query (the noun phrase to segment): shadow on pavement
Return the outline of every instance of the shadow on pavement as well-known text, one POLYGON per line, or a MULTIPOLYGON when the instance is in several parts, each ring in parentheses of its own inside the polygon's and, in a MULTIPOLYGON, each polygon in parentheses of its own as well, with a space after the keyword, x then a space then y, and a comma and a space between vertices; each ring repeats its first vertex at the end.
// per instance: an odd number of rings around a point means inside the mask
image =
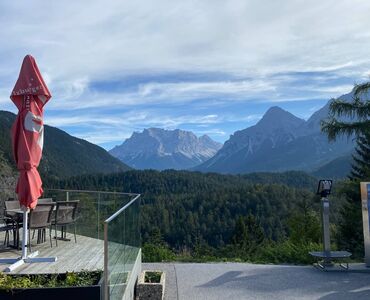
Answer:
POLYGON ((316 299, 334 300, 335 299, 370 299, 370 278, 368 274, 357 274, 345 272, 322 272, 315 269, 290 266, 289 267, 269 266, 262 268, 254 268, 250 266, 244 271, 229 271, 203 284, 196 286, 199 288, 209 288, 224 287, 230 289, 248 290, 256 292, 286 292, 291 290, 304 296, 316 295, 316 299))

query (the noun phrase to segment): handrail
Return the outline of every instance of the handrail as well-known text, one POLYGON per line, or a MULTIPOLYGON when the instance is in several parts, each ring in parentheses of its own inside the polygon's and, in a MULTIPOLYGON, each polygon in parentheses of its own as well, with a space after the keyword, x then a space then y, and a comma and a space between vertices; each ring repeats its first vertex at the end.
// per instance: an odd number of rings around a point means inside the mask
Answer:
POLYGON ((136 196, 141 194, 135 193, 127 193, 119 192, 103 191, 85 190, 77 190, 59 189, 50 189, 46 188, 45 191, 51 191, 68 192, 76 192, 82 193, 80 192, 92 193, 96 193, 113 194, 123 195, 136 196))
POLYGON ((137 194, 135 198, 134 198, 124 206, 117 211, 107 219, 103 222, 105 223, 108 223, 112 221, 115 218, 122 212, 125 210, 141 196, 141 194, 137 194))

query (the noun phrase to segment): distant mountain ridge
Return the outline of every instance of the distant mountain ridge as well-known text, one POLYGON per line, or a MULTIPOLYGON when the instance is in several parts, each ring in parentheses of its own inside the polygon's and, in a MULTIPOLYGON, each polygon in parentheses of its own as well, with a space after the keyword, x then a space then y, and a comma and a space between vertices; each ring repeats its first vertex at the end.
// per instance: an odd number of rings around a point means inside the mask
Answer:
MULTIPOLYGON (((105 173, 126 171, 130 168, 117 159, 113 157, 102 148, 86 141, 72 136, 57 128, 45 125, 45 139, 42 159, 39 167, 40 175, 61 178, 77 175, 97 173, 105 173)), ((12 150, 10 134, 11 127, 16 117, 13 113, 5 111, 0 111, 0 166, 2 166, 0 170, 1 175, 7 170, 8 175, 11 169, 16 175, 15 166, 12 155, 12 150)))
POLYGON ((115 147, 108 152, 131 167, 139 169, 155 169, 159 170, 170 169, 186 169, 196 166, 210 158, 222 147, 222 144, 216 142, 206 135, 204 135, 198 138, 194 133, 177 129, 175 130, 168 130, 157 128, 143 129, 143 132, 134 132, 130 138, 126 140, 120 145, 115 147))
MULTIPOLYGON (((328 117, 330 101, 323 107, 317 111, 306 121, 296 117, 292 114, 276 106, 269 109, 257 124, 248 128, 235 132, 218 152, 216 155, 204 163, 194 168, 194 170, 206 172, 215 172, 236 174, 240 173, 263 172, 281 172, 291 170, 300 170, 310 172, 319 171, 321 167, 340 157, 349 156, 354 148, 354 144, 353 140, 345 138, 340 138, 333 142, 329 142, 326 135, 320 132, 320 121, 328 117)), ((343 99, 349 99, 352 93, 340 97, 343 99)), ((342 159, 336 162, 348 164, 348 158, 346 161, 342 159)), ((333 164, 330 169, 335 172, 333 164)), ((341 167, 342 172, 347 168, 341 167)))

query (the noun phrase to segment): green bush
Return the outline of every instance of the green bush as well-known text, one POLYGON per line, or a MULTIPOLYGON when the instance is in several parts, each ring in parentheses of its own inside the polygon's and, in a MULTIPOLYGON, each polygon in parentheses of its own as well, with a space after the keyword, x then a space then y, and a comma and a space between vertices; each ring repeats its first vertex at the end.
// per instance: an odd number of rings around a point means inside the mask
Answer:
POLYGON ((166 245, 158 245, 150 243, 147 243, 143 245, 142 250, 142 258, 143 262, 159 262, 170 261, 174 261, 176 256, 175 255, 166 245))
POLYGON ((276 264, 281 263, 304 264, 311 264, 315 261, 309 254, 310 251, 319 251, 323 248, 321 244, 312 242, 308 243, 294 243, 288 240, 278 243, 272 243, 260 249, 259 253, 257 253, 255 258, 256 262, 263 263, 274 263, 276 264))
POLYGON ((9 290, 20 288, 42 288, 61 287, 84 286, 88 286, 92 285, 97 284, 101 277, 102 271, 82 271, 80 272, 69 272, 62 276, 62 274, 52 274, 12 275, 5 274, 0 272, 0 289, 9 290))

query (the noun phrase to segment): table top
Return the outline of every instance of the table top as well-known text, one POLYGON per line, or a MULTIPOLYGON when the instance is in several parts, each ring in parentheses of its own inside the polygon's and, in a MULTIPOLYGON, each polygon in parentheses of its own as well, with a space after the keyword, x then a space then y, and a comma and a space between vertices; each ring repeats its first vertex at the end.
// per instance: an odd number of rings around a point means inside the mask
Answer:
POLYGON ((352 255, 350 252, 346 251, 332 251, 328 252, 312 251, 314 252, 309 252, 310 255, 315 257, 326 258, 347 258, 351 256, 352 255))
MULTIPOLYGON (((23 214, 24 211, 20 208, 16 208, 18 209, 10 209, 6 210, 6 213, 10 213, 23 214)), ((56 206, 54 206, 53 210, 56 210, 56 206)), ((69 206, 67 209, 73 209, 72 207, 69 208, 69 206)))
POLYGON ((20 209, 10 209, 6 210, 6 213, 12 213, 23 214, 24 211, 23 210, 19 208, 20 209))

